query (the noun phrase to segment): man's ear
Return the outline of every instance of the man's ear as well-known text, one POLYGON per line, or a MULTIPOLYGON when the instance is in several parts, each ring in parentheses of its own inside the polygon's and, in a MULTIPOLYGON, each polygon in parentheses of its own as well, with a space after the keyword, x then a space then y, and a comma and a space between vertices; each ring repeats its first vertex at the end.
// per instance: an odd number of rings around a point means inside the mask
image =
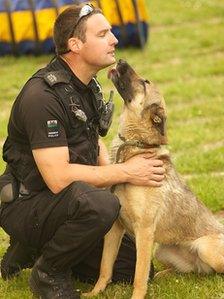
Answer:
POLYGON ((69 39, 68 42, 68 49, 75 53, 79 53, 79 52, 82 47, 82 41, 79 39, 75 37, 73 37, 69 39))

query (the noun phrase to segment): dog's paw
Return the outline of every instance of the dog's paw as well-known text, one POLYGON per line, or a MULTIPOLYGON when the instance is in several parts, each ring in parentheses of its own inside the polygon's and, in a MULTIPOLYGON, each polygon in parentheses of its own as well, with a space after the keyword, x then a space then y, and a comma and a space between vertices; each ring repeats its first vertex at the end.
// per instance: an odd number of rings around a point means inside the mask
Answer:
POLYGON ((87 297, 91 297, 95 296, 104 291, 107 285, 107 281, 109 280, 99 279, 94 287, 90 292, 84 293, 82 294, 83 296, 89 298, 87 297))

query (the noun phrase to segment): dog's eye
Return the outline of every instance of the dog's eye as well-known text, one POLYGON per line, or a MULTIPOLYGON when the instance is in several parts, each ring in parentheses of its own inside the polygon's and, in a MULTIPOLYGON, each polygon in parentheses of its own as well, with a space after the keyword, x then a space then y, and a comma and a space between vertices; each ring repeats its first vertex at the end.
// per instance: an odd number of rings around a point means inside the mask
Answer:
POLYGON ((146 79, 147 80, 144 80, 145 83, 150 84, 150 81, 146 79))

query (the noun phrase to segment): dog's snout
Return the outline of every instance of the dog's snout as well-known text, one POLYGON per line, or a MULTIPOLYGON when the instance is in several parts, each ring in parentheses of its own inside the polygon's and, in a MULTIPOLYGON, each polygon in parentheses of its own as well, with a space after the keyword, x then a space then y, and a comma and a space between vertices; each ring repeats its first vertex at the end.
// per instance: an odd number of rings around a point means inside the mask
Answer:
POLYGON ((127 62, 123 59, 119 59, 118 64, 127 64, 127 62))
POLYGON ((121 59, 118 61, 117 68, 118 72, 119 70, 120 75, 123 75, 127 72, 128 68, 128 64, 125 60, 121 59))
POLYGON ((139 77, 137 75, 133 69, 125 60, 121 59, 120 59, 117 64, 115 69, 110 70, 108 76, 109 74, 109 77, 112 81, 123 99, 125 103, 131 102, 134 97, 134 95, 137 91, 138 90, 138 86, 137 82, 139 77))

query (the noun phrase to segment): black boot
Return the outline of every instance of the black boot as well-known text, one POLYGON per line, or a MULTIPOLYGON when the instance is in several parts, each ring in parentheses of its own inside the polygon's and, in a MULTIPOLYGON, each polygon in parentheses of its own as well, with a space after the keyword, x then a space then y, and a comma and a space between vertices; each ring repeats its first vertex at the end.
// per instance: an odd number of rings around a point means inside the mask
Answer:
POLYGON ((28 268, 32 268, 35 262, 35 255, 34 251, 27 247, 22 244, 16 240, 12 238, 10 238, 10 244, 7 250, 2 259, 1 264, 1 275, 4 280, 6 280, 10 279, 19 274, 19 272, 23 269, 28 268))
POLYGON ((63 272, 59 272, 54 269, 50 268, 44 261, 42 255, 35 264, 31 273, 30 281, 29 282, 31 290, 36 297, 43 299, 80 299, 79 293, 74 291, 72 284, 71 271, 63 272))

